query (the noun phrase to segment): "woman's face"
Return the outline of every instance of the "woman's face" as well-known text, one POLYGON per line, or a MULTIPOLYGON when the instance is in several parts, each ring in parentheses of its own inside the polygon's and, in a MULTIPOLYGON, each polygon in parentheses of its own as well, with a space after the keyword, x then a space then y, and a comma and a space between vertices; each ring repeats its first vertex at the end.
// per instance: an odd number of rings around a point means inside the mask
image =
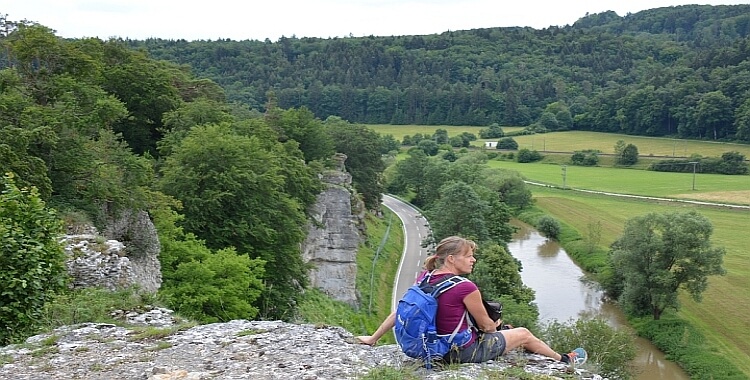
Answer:
POLYGON ((474 263, 476 262, 476 258, 474 256, 474 250, 470 247, 467 246, 461 254, 452 255, 454 268, 461 274, 468 274, 472 272, 474 263))

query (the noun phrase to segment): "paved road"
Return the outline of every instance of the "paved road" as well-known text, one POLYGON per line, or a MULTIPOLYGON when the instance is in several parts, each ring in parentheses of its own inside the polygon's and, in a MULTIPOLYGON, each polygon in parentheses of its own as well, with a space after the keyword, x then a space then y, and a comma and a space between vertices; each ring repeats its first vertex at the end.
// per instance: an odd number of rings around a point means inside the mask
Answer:
POLYGON ((421 247, 422 240, 429 235, 429 227, 428 223, 418 210, 408 203, 402 201, 397 198, 384 194, 382 203, 396 214, 401 220, 403 225, 405 242, 398 272, 395 276, 392 299, 392 311, 395 311, 399 299, 414 282, 423 265, 424 261, 428 255, 427 249, 421 247))

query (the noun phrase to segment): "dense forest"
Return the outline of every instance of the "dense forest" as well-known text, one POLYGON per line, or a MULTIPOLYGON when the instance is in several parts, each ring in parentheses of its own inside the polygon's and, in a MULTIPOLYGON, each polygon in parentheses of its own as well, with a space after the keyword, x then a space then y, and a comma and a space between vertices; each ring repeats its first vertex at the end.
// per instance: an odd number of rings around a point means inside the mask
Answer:
POLYGON ((299 249, 309 229, 309 209, 324 186, 319 177, 336 151, 347 155, 346 167, 367 208, 376 210, 381 202, 384 140, 377 133, 339 118, 320 120, 305 108, 281 109, 269 98, 263 112, 227 103, 223 89, 211 80, 199 78, 173 62, 155 60, 117 40, 63 39, 47 26, 0 17, 0 209, 0 345, 34 330, 43 306, 62 285, 63 258, 59 237, 65 227, 93 226, 104 232, 112 221, 132 210, 147 212, 158 232, 163 283, 159 293, 170 307, 182 315, 203 322, 224 321, 236 318, 294 318, 302 290, 307 287, 307 267, 299 249))
POLYGON ((574 129, 640 135, 750 142, 750 5, 716 6, 688 5, 647 10, 621 17, 612 11, 585 15, 572 25, 536 29, 525 27, 493 28, 445 32, 441 34, 385 37, 313 38, 282 37, 278 41, 234 40, 200 41, 152 39, 123 41, 131 47, 146 50, 152 57, 190 66, 197 76, 211 79, 225 89, 229 101, 243 103, 261 111, 271 91, 282 108, 306 107, 322 120, 333 114, 351 122, 396 124, 533 126, 537 131, 574 129))

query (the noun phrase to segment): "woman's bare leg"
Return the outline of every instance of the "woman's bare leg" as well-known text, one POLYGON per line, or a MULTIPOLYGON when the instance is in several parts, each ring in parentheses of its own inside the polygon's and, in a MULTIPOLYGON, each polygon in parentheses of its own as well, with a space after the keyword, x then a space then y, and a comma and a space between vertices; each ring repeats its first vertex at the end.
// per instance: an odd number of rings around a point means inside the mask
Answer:
POLYGON ((500 331, 505 338, 506 342, 506 348, 504 354, 515 348, 521 347, 531 352, 543 355, 558 361, 561 361, 561 355, 553 350, 544 342, 533 335, 527 328, 520 327, 500 331))

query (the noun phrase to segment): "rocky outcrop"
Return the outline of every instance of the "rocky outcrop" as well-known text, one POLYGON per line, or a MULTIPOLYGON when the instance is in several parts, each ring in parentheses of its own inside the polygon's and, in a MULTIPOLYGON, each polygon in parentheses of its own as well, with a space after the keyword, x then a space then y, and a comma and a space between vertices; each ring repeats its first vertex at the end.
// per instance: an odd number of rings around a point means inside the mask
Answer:
POLYGON ((327 188, 318 197, 311 211, 313 220, 310 224, 307 237, 302 246, 302 254, 304 261, 313 265, 309 274, 310 285, 321 290, 334 299, 356 306, 358 302, 355 289, 356 275, 356 254, 363 235, 359 229, 364 226, 362 209, 365 209, 351 185, 352 181, 351 175, 345 171, 344 164, 346 156, 339 154, 334 157, 338 164, 336 168, 323 173, 321 178, 327 188))
POLYGON ((159 289, 162 279, 159 259, 160 245, 156 229, 145 212, 134 213, 126 212, 119 218, 111 220, 104 234, 99 234, 95 227, 87 226, 76 230, 84 233, 64 235, 62 242, 67 255, 66 266, 72 280, 71 284, 72 288, 99 287, 114 290, 135 286, 143 291, 153 293, 159 289))
POLYGON ((159 256, 161 247, 157 231, 147 212, 143 211, 133 211, 129 210, 119 214, 117 218, 111 219, 108 223, 104 233, 108 238, 122 241, 126 248, 126 255, 129 259, 138 285, 143 290, 149 292, 155 292, 160 288, 162 280, 159 256))
POLYGON ((23 379, 46 380, 70 379, 93 380, 178 380, 251 379, 255 380, 296 379, 355 379, 373 370, 387 366, 414 373, 418 378, 435 380, 465 378, 470 379, 505 378, 489 375, 513 367, 531 373, 550 375, 552 379, 602 379, 583 368, 573 370, 565 365, 537 355, 515 352, 488 363, 452 366, 447 369, 426 370, 413 360, 404 356, 396 345, 384 345, 373 347, 353 343, 353 336, 341 327, 290 324, 278 321, 257 321, 237 320, 232 322, 202 325, 184 329, 173 327, 127 328, 109 324, 83 324, 58 328, 50 333, 30 337, 25 344, 0 347, 0 379, 23 379))
POLYGON ((71 288, 101 287, 112 291, 128 287, 138 282, 129 259, 125 256, 125 247, 121 242, 114 240, 105 240, 102 236, 95 234, 82 234, 80 235, 66 235, 63 240, 65 252, 67 256, 66 265, 68 273, 72 279, 71 288))

